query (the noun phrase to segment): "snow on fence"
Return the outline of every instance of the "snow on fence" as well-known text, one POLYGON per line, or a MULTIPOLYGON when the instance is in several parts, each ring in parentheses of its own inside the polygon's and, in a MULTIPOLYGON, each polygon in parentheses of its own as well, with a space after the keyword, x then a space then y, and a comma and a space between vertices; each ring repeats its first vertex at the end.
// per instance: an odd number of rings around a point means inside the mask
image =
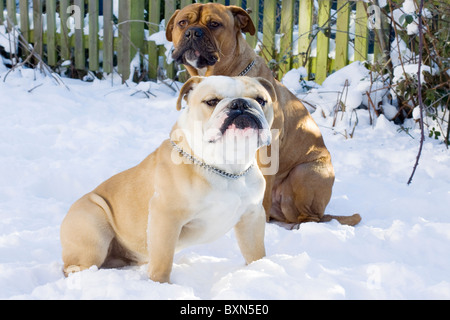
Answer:
MULTIPOLYGON (((132 0, 101 0, 97 1, 69 0, 0 0, 0 25, 6 21, 9 28, 13 25, 18 26, 25 40, 34 45, 34 52, 40 55, 49 66, 56 67, 67 64, 70 59, 75 69, 109 73, 118 72, 125 81, 133 70, 129 65, 139 52, 140 61, 149 79, 157 79, 164 72, 164 76, 174 79, 178 75, 181 80, 187 76, 176 71, 182 70, 182 66, 174 66, 166 52, 171 49, 165 41, 162 21, 167 22, 178 6, 183 7, 193 2, 192 0, 132 0)), ((259 33, 254 36, 246 35, 248 42, 262 55, 279 79, 290 69, 304 66, 317 83, 321 83, 331 72, 339 69, 356 60, 365 61, 368 57, 368 16, 371 17, 369 4, 362 1, 338 1, 318 0, 318 6, 314 7, 314 0, 218 0, 217 2, 250 8, 252 18, 259 33)), ((377 57, 382 51, 379 45, 375 45, 374 52, 377 57)))

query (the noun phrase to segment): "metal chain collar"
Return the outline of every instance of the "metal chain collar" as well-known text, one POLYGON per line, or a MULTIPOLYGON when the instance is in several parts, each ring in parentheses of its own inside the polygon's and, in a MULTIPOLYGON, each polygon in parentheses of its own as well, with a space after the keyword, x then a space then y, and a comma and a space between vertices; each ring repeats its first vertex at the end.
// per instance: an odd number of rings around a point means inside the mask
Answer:
POLYGON ((178 152, 184 157, 186 158, 193 163, 207 170, 223 177, 228 178, 234 180, 236 180, 248 174, 251 169, 253 168, 254 164, 250 165, 251 166, 244 171, 238 174, 232 174, 207 164, 204 162, 198 159, 194 156, 186 152, 174 142, 171 139, 170 141, 174 149, 178 152))
POLYGON ((256 61, 257 60, 253 60, 238 76, 244 76, 251 70, 254 65, 256 61))

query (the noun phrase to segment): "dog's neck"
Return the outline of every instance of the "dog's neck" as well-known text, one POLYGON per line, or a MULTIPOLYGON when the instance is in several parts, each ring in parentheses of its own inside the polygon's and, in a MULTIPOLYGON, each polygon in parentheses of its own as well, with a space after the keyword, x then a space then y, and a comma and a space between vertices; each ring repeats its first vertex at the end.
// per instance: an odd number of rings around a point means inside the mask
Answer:
POLYGON ((204 141, 202 129, 200 128, 193 128, 187 120, 187 110, 183 110, 178 120, 172 129, 170 136, 170 140, 174 143, 187 154, 192 156, 199 162, 203 163, 209 167, 213 167, 227 173, 234 175, 239 175, 254 165, 256 157, 257 148, 254 150, 247 150, 249 154, 236 154, 232 152, 239 152, 240 150, 233 148, 225 148, 223 143, 226 143, 223 137, 221 142, 211 143, 204 141), (233 153, 230 157, 230 152, 233 153))

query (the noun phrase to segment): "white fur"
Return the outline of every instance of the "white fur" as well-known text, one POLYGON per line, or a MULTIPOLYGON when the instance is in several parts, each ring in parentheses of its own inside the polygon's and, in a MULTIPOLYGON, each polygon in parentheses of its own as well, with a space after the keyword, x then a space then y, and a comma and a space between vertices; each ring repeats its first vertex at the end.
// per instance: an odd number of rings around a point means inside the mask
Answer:
POLYGON ((218 176, 213 173, 207 173, 206 177, 214 187, 213 189, 198 201, 197 205, 192 208, 195 215, 182 229, 176 250, 177 251, 192 245, 206 243, 213 241, 227 233, 241 218, 243 214, 253 211, 258 215, 261 211, 257 210, 262 207, 262 202, 265 186, 265 181, 258 167, 256 166, 251 169, 248 175, 237 180, 231 180, 218 176))
MULTIPOLYGON (((237 174, 243 171, 251 165, 254 161, 256 152, 260 147, 270 144, 271 140, 270 126, 265 117, 264 112, 259 104, 255 100, 245 97, 251 97, 258 94, 265 96, 269 99, 268 94, 255 79, 255 87, 244 86, 237 78, 216 76, 206 78, 199 84, 195 87, 196 95, 201 94, 203 88, 207 87, 211 89, 210 83, 214 81, 214 88, 215 92, 208 92, 204 95, 211 97, 218 96, 223 98, 220 103, 216 106, 210 118, 206 121, 202 121, 195 119, 195 112, 188 107, 184 109, 182 114, 178 120, 178 124, 187 139, 189 146, 197 157, 201 159, 206 163, 228 172, 237 174), (245 98, 251 106, 252 111, 259 119, 263 125, 263 130, 254 130, 250 129, 240 130, 227 130, 223 136, 219 130, 223 123, 231 103, 235 98, 245 98), (250 92, 245 92, 245 89, 250 90, 250 92)), ((203 106, 195 106, 200 109, 203 106)))
POLYGON ((233 99, 252 96, 258 94, 267 96, 266 90, 255 81, 255 88, 243 85, 237 78, 219 77, 208 77, 195 87, 190 94, 198 99, 194 101, 204 101, 202 96, 204 88, 208 88, 204 94, 208 97, 220 96, 224 99, 216 106, 209 119, 195 119, 196 108, 206 108, 201 105, 190 105, 195 102, 188 97, 188 107, 184 109, 178 121, 178 125, 186 138, 194 156, 208 164, 231 173, 240 173, 253 165, 248 174, 236 180, 228 179, 211 172, 205 171, 205 176, 212 188, 209 193, 200 195, 189 204, 189 208, 195 213, 191 220, 183 226, 176 250, 195 244, 213 241, 226 233, 247 213, 261 214, 265 187, 265 180, 255 160, 257 150, 262 146, 270 143, 270 130, 262 109, 255 100, 249 101, 251 105, 266 130, 264 139, 261 143, 259 130, 248 129, 242 130, 227 130, 222 137, 219 130, 226 118, 225 114, 233 99), (248 145, 236 144, 227 145, 231 140, 249 138, 248 145), (244 92, 245 87, 252 92, 244 92), (212 87, 216 92, 210 92, 212 87), (215 86, 210 86, 212 81, 215 86), (211 143, 212 138, 215 142, 211 143))
POLYGON ((198 65, 198 59, 194 60, 192 60, 186 59, 189 65, 190 65, 196 69, 198 73, 199 76, 204 76, 206 73, 207 69, 206 67, 202 68, 198 68, 197 63, 198 65))

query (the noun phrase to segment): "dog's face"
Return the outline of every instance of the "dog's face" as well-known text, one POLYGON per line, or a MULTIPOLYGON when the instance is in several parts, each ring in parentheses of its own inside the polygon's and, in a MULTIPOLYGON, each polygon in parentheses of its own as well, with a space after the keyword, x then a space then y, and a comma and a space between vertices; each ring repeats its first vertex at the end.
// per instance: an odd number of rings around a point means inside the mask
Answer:
POLYGON ((173 51, 172 56, 178 63, 190 65, 195 68, 200 69, 216 64, 223 57, 230 56, 236 49, 236 41, 230 41, 230 39, 236 39, 237 34, 241 32, 248 32, 253 36, 255 33, 255 28, 251 19, 247 12, 241 8, 236 6, 226 6, 214 3, 209 3, 205 4, 193 4, 175 12, 168 23, 166 30, 166 38, 174 43, 175 50, 173 51))
POLYGON ((244 164, 254 159, 256 150, 261 147, 271 143, 270 127, 273 120, 273 109, 272 105, 276 100, 275 90, 270 82, 262 78, 210 76, 212 77, 192 77, 182 87, 176 108, 181 109, 182 99, 186 100, 187 106, 178 120, 178 126, 183 132, 191 149, 197 155, 209 163, 220 164, 234 163, 244 164))

